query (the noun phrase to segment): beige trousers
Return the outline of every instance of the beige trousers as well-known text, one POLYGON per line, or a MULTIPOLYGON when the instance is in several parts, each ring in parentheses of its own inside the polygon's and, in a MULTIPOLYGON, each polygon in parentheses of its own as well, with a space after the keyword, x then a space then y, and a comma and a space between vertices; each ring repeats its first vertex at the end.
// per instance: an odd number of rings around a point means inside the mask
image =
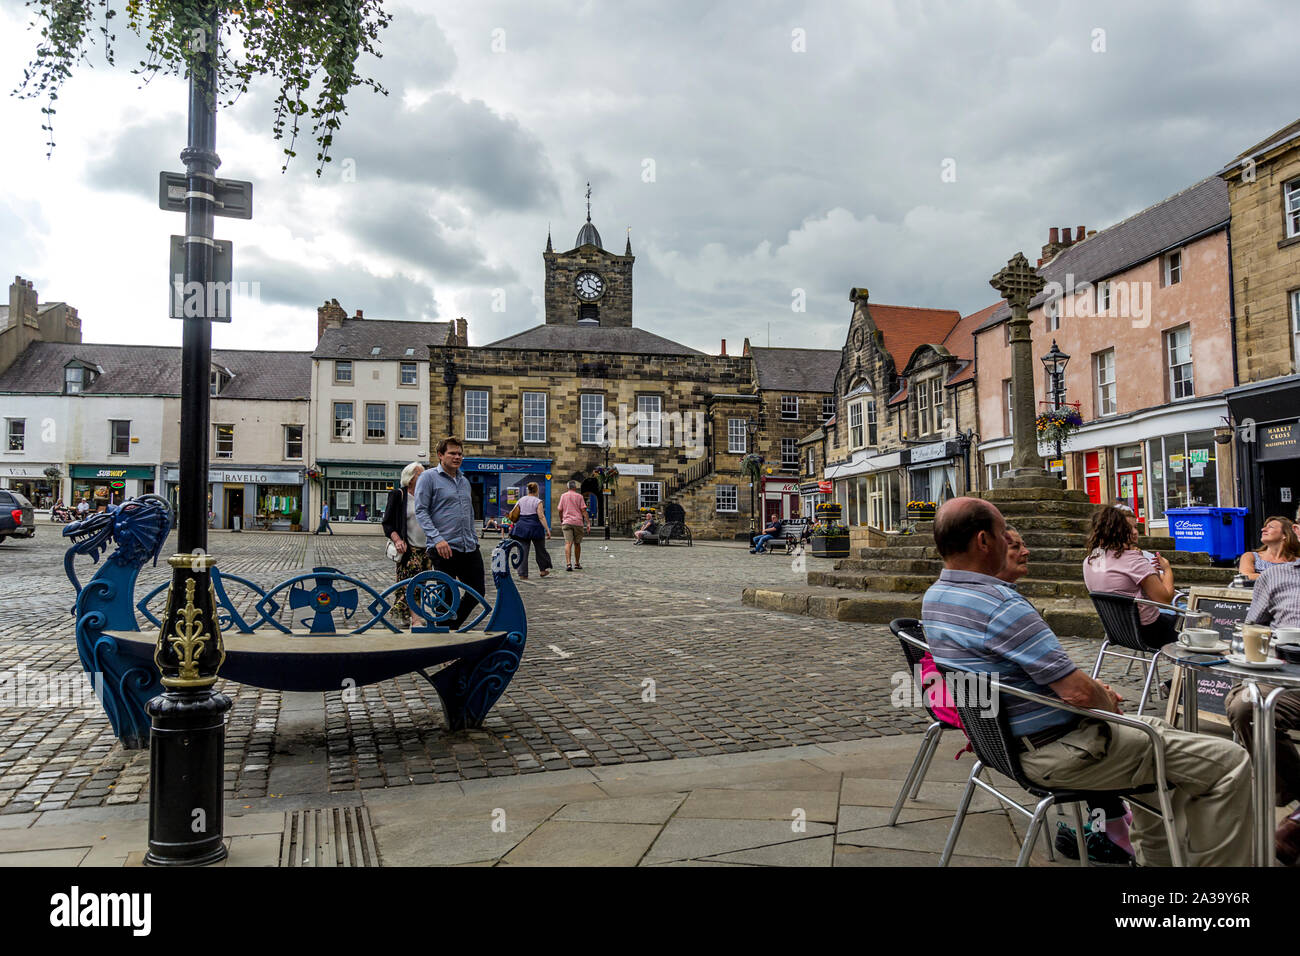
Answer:
MULTIPOLYGON (((1182 731, 1157 718, 1140 717, 1143 722, 1155 728, 1165 745, 1165 768, 1177 834, 1188 866, 1250 866, 1252 861, 1252 780, 1249 753, 1237 744, 1224 739, 1182 731)), ((1059 740, 1020 755, 1021 768, 1029 779, 1054 788, 1091 789, 1126 789, 1155 783, 1154 753, 1148 735, 1137 729, 1086 718, 1077 729, 1059 740)), ((1140 866, 1169 866, 1171 862, 1165 831, 1160 818, 1131 803, 1133 815, 1132 842, 1140 866)), ((1154 793, 1140 798, 1158 808, 1158 796, 1154 793)))

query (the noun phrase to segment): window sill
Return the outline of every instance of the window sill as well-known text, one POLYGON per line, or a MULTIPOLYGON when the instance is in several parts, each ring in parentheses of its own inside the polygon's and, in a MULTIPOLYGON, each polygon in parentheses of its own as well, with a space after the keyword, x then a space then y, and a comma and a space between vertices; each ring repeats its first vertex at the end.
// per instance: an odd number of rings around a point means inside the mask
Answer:
POLYGON ((1300 234, 1283 239, 1277 243, 1277 247, 1279 250, 1293 246, 1300 245, 1300 234))
POLYGON ((363 440, 363 444, 388 444, 390 443, 386 437, 368 437, 363 440))
POLYGON ((400 388, 419 389, 419 383, 399 383, 398 386, 400 388))
POLYGON ((395 440, 399 444, 419 444, 419 438, 399 438, 395 440))

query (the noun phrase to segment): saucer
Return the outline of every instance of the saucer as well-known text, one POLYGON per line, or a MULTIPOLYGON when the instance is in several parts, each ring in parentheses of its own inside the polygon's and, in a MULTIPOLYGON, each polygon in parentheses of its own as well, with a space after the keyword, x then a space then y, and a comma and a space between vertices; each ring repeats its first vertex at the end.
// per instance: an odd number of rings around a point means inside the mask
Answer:
POLYGON ((1287 662, 1284 660, 1276 657, 1272 657, 1265 661, 1259 662, 1247 661, 1244 655, 1229 654, 1227 658, 1228 662, 1234 666, 1250 669, 1268 670, 1275 669, 1285 666, 1287 662))
POLYGON ((1190 645, 1177 642, 1182 649, 1196 653, 1215 654, 1222 654, 1230 651, 1230 644, 1224 641, 1219 641, 1214 644, 1204 647, 1190 645))

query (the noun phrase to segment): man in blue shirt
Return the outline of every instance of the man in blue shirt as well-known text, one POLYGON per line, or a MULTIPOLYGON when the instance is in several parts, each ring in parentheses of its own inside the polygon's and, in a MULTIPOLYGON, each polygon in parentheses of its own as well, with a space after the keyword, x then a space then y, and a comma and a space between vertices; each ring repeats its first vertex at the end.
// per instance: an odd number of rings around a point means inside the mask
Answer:
MULTIPOLYGON (((427 538, 428 550, 434 569, 446 573, 480 594, 484 593, 484 567, 476 533, 470 484, 460 470, 463 459, 463 445, 454 437, 448 437, 439 442, 436 450, 440 465, 423 472, 417 482, 415 492, 415 515, 427 538)), ((467 620, 478 601, 463 599, 452 628, 457 629, 467 620)))
MULTIPOLYGON (((1108 686, 1087 676, 1072 662, 1049 627, 1025 597, 995 576, 1005 567, 1008 544, 1005 519, 994 505, 976 498, 955 498, 945 503, 935 517, 934 539, 945 566, 938 581, 926 592, 922 610, 923 625, 933 658, 940 666, 996 675, 1002 683, 1066 702, 1077 707, 1120 712, 1121 698, 1108 686)), ((1138 717, 1156 730, 1164 742, 1167 781, 1175 786, 1170 800, 1187 863, 1193 866, 1245 866, 1251 863, 1252 804, 1250 763, 1247 751, 1230 741, 1177 730, 1158 718, 1138 717)), ((1027 777, 1049 787, 1101 791, 1137 788, 1154 782, 1154 761, 1148 736, 1140 731, 1007 695, 1000 703, 1020 746, 1019 763, 1027 777)), ((1142 866, 1170 865, 1166 835, 1159 818, 1133 804, 1132 841, 1142 866)))

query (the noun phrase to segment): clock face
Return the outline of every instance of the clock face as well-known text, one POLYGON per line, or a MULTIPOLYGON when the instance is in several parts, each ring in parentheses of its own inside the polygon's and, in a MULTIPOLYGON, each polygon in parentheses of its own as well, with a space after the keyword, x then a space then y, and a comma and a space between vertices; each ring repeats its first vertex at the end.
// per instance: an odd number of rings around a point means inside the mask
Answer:
POLYGON ((577 294, 581 299, 589 301, 597 299, 604 292, 604 281, 597 273, 585 271, 578 275, 575 281, 575 286, 577 294))

